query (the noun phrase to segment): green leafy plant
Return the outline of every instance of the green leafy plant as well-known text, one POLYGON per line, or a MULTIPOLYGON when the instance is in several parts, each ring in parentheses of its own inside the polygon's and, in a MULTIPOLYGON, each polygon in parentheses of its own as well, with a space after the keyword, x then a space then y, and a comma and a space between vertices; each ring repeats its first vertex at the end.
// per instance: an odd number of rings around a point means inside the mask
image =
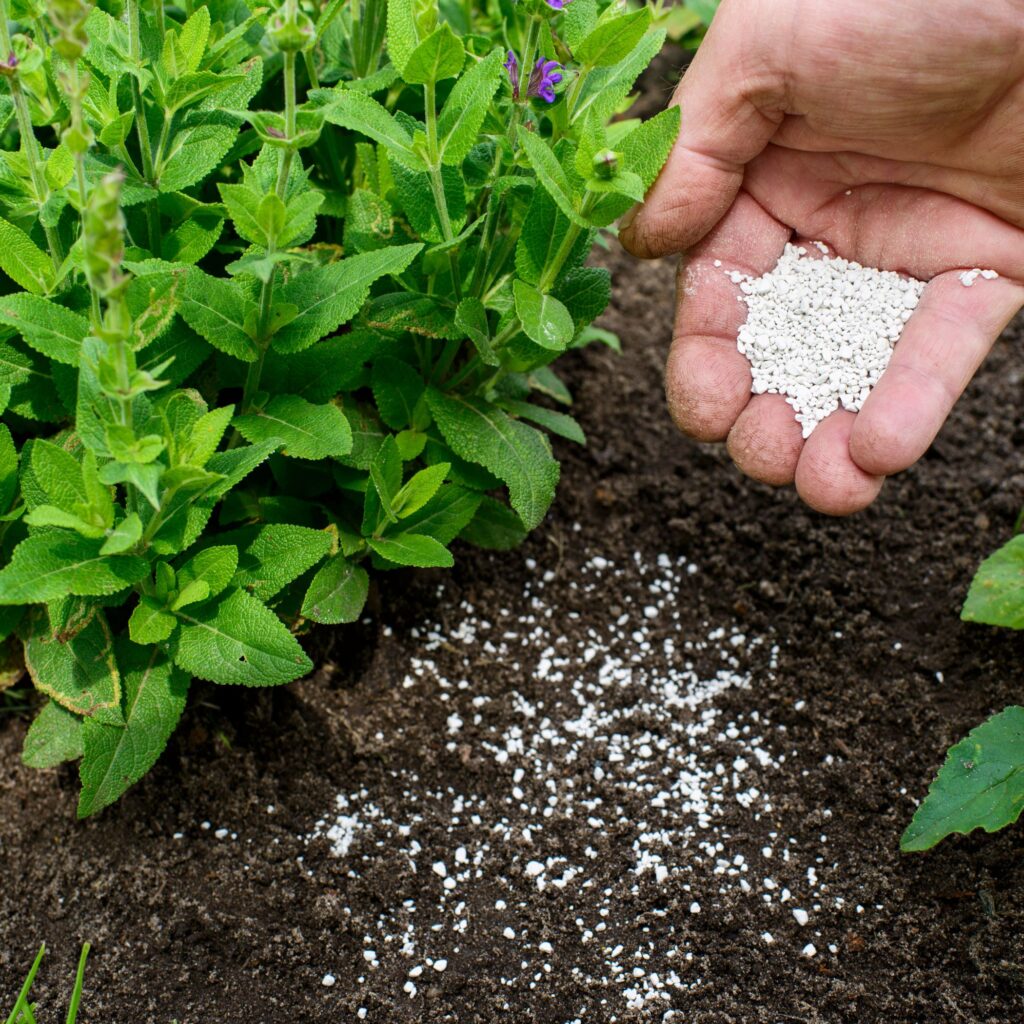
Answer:
MULTIPOLYGON (((29 994, 45 954, 46 948, 44 943, 40 948, 12 1009, 7 1018, 7 1024, 36 1024, 36 1005, 29 1002, 29 994)), ((73 1024, 77 1021, 84 981, 86 964, 90 949, 89 943, 85 943, 82 948, 66 1017, 66 1024, 73 1024)))
POLYGON ((583 442, 567 389, 551 365, 567 349, 615 338, 590 326, 609 299, 609 274, 585 263, 591 248, 654 180, 678 131, 677 109, 643 122, 620 118, 633 84, 664 41, 648 10, 600 0, 443 0, 351 0, 247 8, 240 0, 191 3, 0 0, 0 132, 0 266, 9 280, 0 299, 0 640, 14 679, 23 666, 47 701, 27 734, 24 759, 38 768, 80 759, 80 816, 107 806, 154 765, 183 711, 191 678, 252 687, 287 683, 312 668, 297 637, 312 623, 351 623, 362 611, 373 571, 452 565, 455 538, 486 547, 512 547, 540 523, 553 498, 560 471, 547 435, 583 442))
MULTIPOLYGON (((1024 707, 1009 706, 972 730, 966 738, 949 749, 943 766, 900 841, 905 852, 927 850, 952 833, 966 834, 979 827, 991 833, 1017 821, 1024 809, 1024 707)), ((1019 629, 1024 628, 1024 535, 1017 535, 982 563, 972 583, 960 617, 967 621, 1019 629)))

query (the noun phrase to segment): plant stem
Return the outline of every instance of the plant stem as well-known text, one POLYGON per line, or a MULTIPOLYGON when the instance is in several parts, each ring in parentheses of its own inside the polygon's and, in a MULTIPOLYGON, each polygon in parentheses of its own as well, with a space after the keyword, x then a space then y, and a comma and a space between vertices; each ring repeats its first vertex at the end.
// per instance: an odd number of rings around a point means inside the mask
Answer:
POLYGON ((566 98, 567 121, 571 124, 574 118, 575 110, 584 83, 591 68, 585 67, 578 70, 576 78, 566 98))
MULTIPOLYGON (((72 129, 80 130, 82 125, 81 84, 79 62, 77 59, 70 62, 69 78, 70 80, 69 99, 72 129)), ((75 174, 78 193, 80 218, 84 218, 87 200, 87 182, 85 168, 85 152, 75 152, 75 174)), ((90 307, 92 330, 96 331, 100 328, 102 315, 99 296, 94 289, 90 287, 90 307)), ((83 257, 87 257, 84 229, 80 234, 83 257)))
MULTIPOLYGON (((137 76, 131 74, 131 86, 136 128, 142 163, 143 176, 148 184, 155 187, 156 181, 152 147, 142 94, 137 76)), ((139 0, 127 0, 129 45, 129 57, 136 70, 141 70, 141 56, 139 0)), ((154 199, 146 203, 148 243, 150 251, 158 255, 155 248, 160 238, 158 201, 154 199)), ((157 5, 162 13, 162 4, 157 0, 157 5)))
MULTIPOLYGON (((444 186, 437 134, 436 87, 432 80, 424 84, 424 99, 427 142, 428 176, 442 235, 445 242, 450 242, 454 237, 444 186)), ((458 265, 458 258, 455 250, 448 250, 448 257, 453 289, 456 298, 460 299, 462 295, 461 280, 458 265)))

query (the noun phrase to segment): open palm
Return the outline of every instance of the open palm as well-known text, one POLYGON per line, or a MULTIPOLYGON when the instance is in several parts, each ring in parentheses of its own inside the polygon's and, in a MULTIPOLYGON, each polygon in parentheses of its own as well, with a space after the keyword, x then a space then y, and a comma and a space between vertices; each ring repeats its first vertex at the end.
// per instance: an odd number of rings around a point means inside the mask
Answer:
POLYGON ((1019 0, 1000 0, 970 11, 954 0, 884 0, 866 8, 824 0, 724 0, 708 37, 673 99, 684 111, 681 136, 646 204, 621 231, 625 246, 641 257, 687 252, 680 274, 678 314, 665 380, 670 410, 682 430, 704 441, 727 440, 732 457, 745 472, 771 484, 793 483, 810 506, 836 515, 856 511, 873 501, 887 475, 903 470, 923 454, 1000 331, 1024 302, 1024 9, 1019 0), (750 395, 750 369, 734 342, 746 310, 725 270, 736 269, 756 276, 770 269, 792 238, 823 241, 840 255, 867 265, 909 273, 929 282, 888 367, 859 414, 837 410, 805 442, 791 409, 780 395, 750 395), (959 273, 973 267, 993 268, 1001 277, 964 288, 959 273))

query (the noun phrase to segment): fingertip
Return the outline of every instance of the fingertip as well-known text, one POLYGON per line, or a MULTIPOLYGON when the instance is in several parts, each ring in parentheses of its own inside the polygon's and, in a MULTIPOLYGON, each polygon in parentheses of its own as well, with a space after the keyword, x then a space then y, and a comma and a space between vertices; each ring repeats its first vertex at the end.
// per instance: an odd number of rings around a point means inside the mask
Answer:
POLYGON ((880 493, 885 476, 867 472, 854 461, 850 453, 850 440, 855 418, 854 414, 844 411, 838 411, 819 424, 803 446, 795 472, 795 483, 798 494, 806 504, 816 511, 833 516, 851 515, 868 507, 880 493))
POLYGON ((851 434, 849 448, 851 458, 860 469, 869 474, 886 476, 901 472, 913 464, 926 452, 949 409, 949 400, 937 395, 929 402, 929 382, 922 379, 899 401, 899 394, 906 389, 895 382, 898 368, 893 368, 890 387, 884 395, 884 404, 869 397, 862 410, 857 416, 851 434))
POLYGON ((674 339, 666 364, 665 387, 669 410, 675 423, 683 432, 699 441, 712 442, 725 440, 750 398, 751 377, 747 361, 731 343, 718 338, 685 336, 674 339))
POLYGON ((779 487, 793 484, 803 444, 802 432, 792 410, 781 396, 764 394, 752 397, 737 419, 728 435, 727 448, 731 457, 740 470, 749 477, 769 485, 779 487))

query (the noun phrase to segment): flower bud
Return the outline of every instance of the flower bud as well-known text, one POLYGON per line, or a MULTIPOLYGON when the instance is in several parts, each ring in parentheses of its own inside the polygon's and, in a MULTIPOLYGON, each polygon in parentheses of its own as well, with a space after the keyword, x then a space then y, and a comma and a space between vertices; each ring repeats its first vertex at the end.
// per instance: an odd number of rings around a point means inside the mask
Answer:
POLYGON ((287 4, 272 16, 269 25, 269 34, 280 51, 284 53, 305 51, 311 48, 315 41, 315 28, 311 19, 296 7, 290 10, 287 4))
POLYGON ((57 35, 53 42, 53 47, 60 56, 69 61, 77 60, 83 53, 89 41, 85 28, 85 23, 91 11, 92 5, 82 0, 48 0, 47 9, 50 18, 57 30, 57 35))
POLYGON ((84 263, 86 276, 91 288, 100 295, 109 298, 118 294, 128 282, 120 269, 123 258, 125 221, 120 205, 121 190, 124 179, 123 171, 117 170, 105 175, 89 194, 83 219, 84 263))
POLYGON ((595 176, 602 180, 610 180, 614 177, 618 170, 619 162, 619 154, 612 150, 608 149, 604 149, 595 154, 593 158, 592 164, 595 176))

